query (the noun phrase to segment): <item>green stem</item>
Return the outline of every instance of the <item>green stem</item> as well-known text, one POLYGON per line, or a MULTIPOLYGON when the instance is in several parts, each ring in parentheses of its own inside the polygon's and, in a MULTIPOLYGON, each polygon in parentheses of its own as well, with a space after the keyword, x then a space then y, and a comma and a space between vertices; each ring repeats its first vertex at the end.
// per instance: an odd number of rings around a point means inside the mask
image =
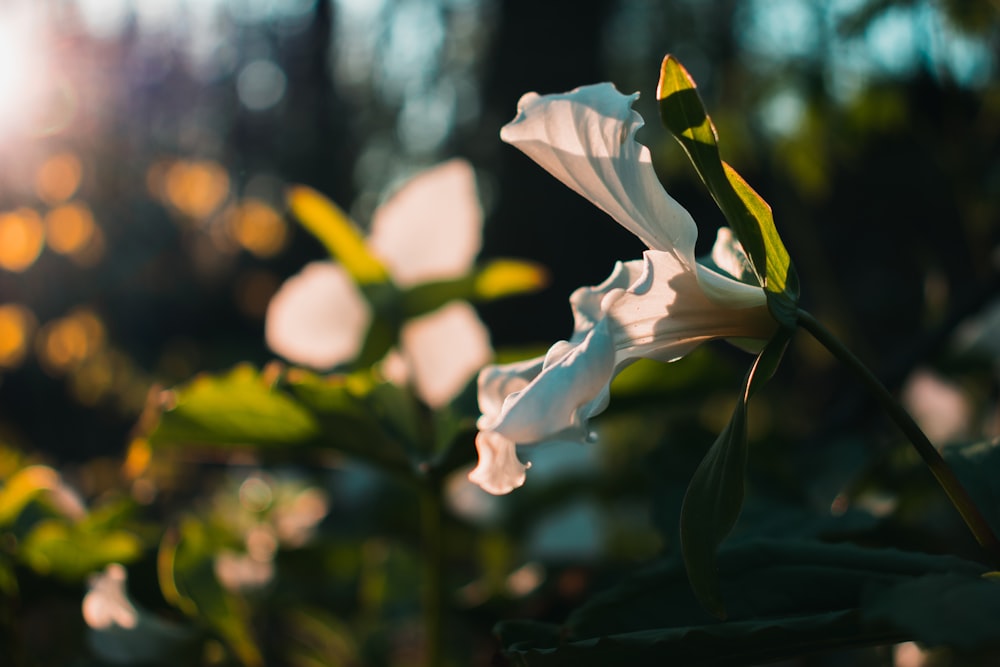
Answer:
POLYGON ((441 481, 433 474, 420 481, 420 504, 423 552, 423 608, 426 650, 426 667, 439 667, 443 664, 444 648, 444 624, 443 620, 445 603, 443 543, 443 502, 441 481))
POLYGON ((797 314, 798 324, 807 331, 839 360, 854 371, 871 392, 884 410, 910 441, 946 493, 949 499, 981 546, 988 551, 996 561, 1000 563, 1000 542, 964 487, 938 451, 910 415, 877 378, 848 348, 808 312, 800 309, 797 314))

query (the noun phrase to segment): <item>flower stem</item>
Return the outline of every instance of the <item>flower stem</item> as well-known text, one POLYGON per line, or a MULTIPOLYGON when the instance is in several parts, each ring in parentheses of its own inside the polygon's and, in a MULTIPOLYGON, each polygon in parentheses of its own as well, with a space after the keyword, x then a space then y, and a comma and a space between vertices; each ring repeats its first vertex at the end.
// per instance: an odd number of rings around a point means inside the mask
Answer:
POLYGON ((967 491, 941 455, 910 415, 882 384, 870 369, 866 366, 838 339, 808 312, 799 309, 797 315, 798 324, 807 331, 839 360, 851 369, 867 387, 881 406, 909 440, 935 477, 978 542, 996 561, 1000 563, 1000 542, 967 491))
POLYGON ((443 507, 442 484, 435 474, 423 479, 419 490, 423 554, 423 608, 425 639, 425 667, 439 667, 443 664, 444 638, 444 624, 443 619, 445 602, 443 544, 443 507))

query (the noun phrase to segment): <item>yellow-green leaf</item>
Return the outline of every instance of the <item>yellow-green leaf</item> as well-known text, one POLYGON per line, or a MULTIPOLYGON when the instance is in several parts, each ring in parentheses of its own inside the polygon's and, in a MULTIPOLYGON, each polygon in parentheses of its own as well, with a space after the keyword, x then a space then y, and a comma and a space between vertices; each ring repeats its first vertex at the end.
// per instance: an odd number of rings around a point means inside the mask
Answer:
POLYGON ((798 278, 791 260, 775 227, 770 207, 720 155, 717 132, 698 94, 695 82, 683 66, 671 55, 663 59, 657 91, 661 119, 682 146, 743 246, 757 278, 766 291, 771 312, 777 320, 787 327, 794 328, 799 291, 798 278))

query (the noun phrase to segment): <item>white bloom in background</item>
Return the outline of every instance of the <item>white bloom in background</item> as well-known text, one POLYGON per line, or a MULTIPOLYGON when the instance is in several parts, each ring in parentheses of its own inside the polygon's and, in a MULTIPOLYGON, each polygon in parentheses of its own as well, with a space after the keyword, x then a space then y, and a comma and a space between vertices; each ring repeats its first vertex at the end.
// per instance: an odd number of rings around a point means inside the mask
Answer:
POLYGON ((134 629, 138 622, 138 612, 129 599, 126 590, 127 572, 122 565, 115 563, 108 565, 103 573, 93 575, 89 581, 89 590, 83 599, 82 608, 83 617, 88 626, 94 629, 103 630, 116 626, 127 629, 134 629))
POLYGON ((89 588, 82 602, 82 615, 88 627, 88 642, 93 652, 104 662, 121 665, 151 664, 166 661, 172 664, 190 664, 197 654, 200 633, 190 626, 177 624, 152 614, 133 603, 126 590, 127 571, 121 564, 111 563, 102 572, 92 575, 88 582, 89 588))
POLYGON ((973 410, 969 398, 959 386, 926 369, 917 369, 907 379, 902 389, 901 398, 903 404, 930 440, 935 443, 944 444, 968 437, 972 429, 973 410))
POLYGON ((642 259, 617 263, 608 279, 598 286, 578 288, 570 297, 575 323, 571 338, 555 343, 543 357, 505 365, 488 365, 478 376, 480 416, 476 443, 480 462, 468 477, 490 493, 505 494, 524 483, 526 466, 517 457, 515 446, 557 439, 584 440, 588 434, 588 419, 607 407, 611 379, 628 364, 642 357, 668 362, 680 358, 704 341, 717 338, 768 339, 777 326, 767 309, 765 292, 759 285, 742 282, 749 274, 746 257, 729 229, 721 230, 712 253, 713 269, 694 260, 697 227, 688 212, 665 192, 654 171, 648 149, 634 139, 644 120, 630 107, 638 95, 621 95, 610 82, 580 88, 565 94, 540 96, 531 92, 520 98, 517 117, 501 130, 501 138, 524 152, 561 181, 599 207, 649 246, 642 259))
MULTIPOLYGON (((482 218, 473 169, 466 161, 454 159, 417 175, 375 211, 367 244, 370 251, 384 263, 396 285, 405 288, 428 282, 459 278, 470 273, 482 242, 482 218)), ((325 371, 354 359, 360 353, 372 318, 371 308, 344 268, 332 262, 314 262, 284 283, 269 305, 266 318, 265 337, 271 349, 292 362, 325 371)), ((399 350, 390 354, 385 363, 385 373, 393 382, 412 383, 419 396, 433 408, 447 404, 493 356, 488 333, 469 303, 456 301, 403 324, 399 350)))

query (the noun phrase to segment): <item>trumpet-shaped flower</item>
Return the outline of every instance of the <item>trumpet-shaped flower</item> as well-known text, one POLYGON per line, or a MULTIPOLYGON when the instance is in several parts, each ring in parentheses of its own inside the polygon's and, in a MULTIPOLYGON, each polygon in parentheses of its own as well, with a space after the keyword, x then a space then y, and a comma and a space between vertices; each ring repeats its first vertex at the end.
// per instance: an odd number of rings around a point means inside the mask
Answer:
MULTIPOLYGON (((453 160, 417 175, 375 211, 367 244, 369 251, 383 262, 395 283, 401 287, 462 277, 470 272, 481 244, 482 217, 472 167, 465 161, 453 160)), ((283 284, 268 306, 265 334, 269 348, 292 362, 324 371, 353 360, 360 354, 373 316, 370 306, 345 269, 334 262, 313 262, 283 284)), ((469 303, 456 300, 436 310, 405 322, 400 333, 400 349, 390 354, 382 368, 392 381, 412 384, 422 399, 434 408, 449 402, 492 356, 488 333, 469 303)))
POLYGON ((708 264, 695 261, 696 226, 689 213, 664 190, 654 171, 648 149, 634 139, 644 120, 631 106, 638 95, 624 96, 610 83, 581 87, 565 94, 540 96, 532 92, 521 97, 516 118, 501 129, 501 138, 519 149, 561 181, 599 207, 649 246, 641 259, 617 263, 609 277, 598 286, 578 288, 570 297, 575 326, 569 339, 555 343, 543 357, 511 364, 486 366, 477 377, 480 411, 476 443, 480 462, 468 477, 488 492, 505 494, 524 483, 526 466, 517 458, 516 445, 559 439, 586 439, 589 420, 608 405, 611 381, 619 371, 637 359, 648 358, 668 362, 680 358, 704 341, 719 338, 768 339, 777 326, 767 310, 765 292, 753 279, 744 252, 728 228, 721 229, 708 264))

